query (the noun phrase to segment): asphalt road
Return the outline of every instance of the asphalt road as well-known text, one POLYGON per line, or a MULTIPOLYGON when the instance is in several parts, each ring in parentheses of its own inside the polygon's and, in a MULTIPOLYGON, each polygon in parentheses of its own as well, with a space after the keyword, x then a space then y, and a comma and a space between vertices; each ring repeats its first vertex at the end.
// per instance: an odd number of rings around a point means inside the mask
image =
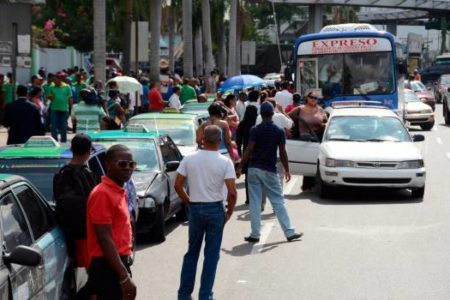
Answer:
MULTIPOLYGON (((285 187, 286 203, 292 222, 298 230, 305 233, 301 241, 287 243, 269 204, 263 214, 262 237, 260 244, 252 245, 244 242, 243 237, 249 234, 250 226, 248 208, 245 204, 243 183, 239 181, 239 196, 235 214, 226 226, 214 291, 217 299, 251 300, 256 299, 450 299, 450 234, 450 203, 448 194, 450 190, 446 178, 450 178, 450 129, 443 124, 440 104, 437 108, 437 120, 435 128, 430 132, 425 132, 426 141, 420 144, 425 156, 427 171, 427 184, 424 201, 412 200, 407 191, 371 190, 356 190, 342 191, 334 201, 323 201, 313 193, 300 193, 301 178, 297 177, 285 187)), ((138 290, 138 299, 176 299, 182 260, 187 247, 187 224, 174 221, 168 223, 167 241, 160 244, 145 242, 140 244, 132 271, 138 290)), ((194 298, 197 299, 202 261, 200 261, 194 298)))

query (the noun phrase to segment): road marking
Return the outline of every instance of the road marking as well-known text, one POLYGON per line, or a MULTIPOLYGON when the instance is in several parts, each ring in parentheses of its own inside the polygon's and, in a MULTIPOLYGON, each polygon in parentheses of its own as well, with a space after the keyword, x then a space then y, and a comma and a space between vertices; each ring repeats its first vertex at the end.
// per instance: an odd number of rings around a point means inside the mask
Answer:
POLYGON ((260 253, 263 249, 264 245, 272 230, 274 226, 274 222, 265 223, 261 231, 260 241, 259 242, 254 244, 251 253, 252 255, 260 253))
POLYGON ((297 185, 298 183, 299 177, 295 176, 295 177, 293 176, 290 181, 286 184, 285 183, 284 189, 284 193, 285 195, 290 194, 292 194, 294 189, 297 185))
POLYGON ((242 284, 246 284, 247 282, 247 280, 238 280, 237 283, 242 284))
POLYGON ((441 145, 443 144, 443 142, 441 138, 439 137, 437 137, 436 140, 437 143, 441 145))

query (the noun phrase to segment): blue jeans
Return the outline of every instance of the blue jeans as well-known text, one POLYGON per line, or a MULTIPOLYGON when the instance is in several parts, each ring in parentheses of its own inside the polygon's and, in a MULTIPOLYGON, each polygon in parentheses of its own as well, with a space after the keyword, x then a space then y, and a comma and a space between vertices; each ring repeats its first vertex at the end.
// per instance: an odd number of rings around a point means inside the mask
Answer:
POLYGON ((58 132, 61 136, 61 142, 64 143, 67 141, 67 124, 68 112, 62 111, 58 111, 52 110, 51 113, 51 133, 52 137, 56 140, 58 140, 58 132))
POLYGON ((185 253, 181 274, 180 286, 178 292, 178 300, 185 300, 190 299, 194 288, 197 266, 202 243, 205 238, 204 258, 199 295, 199 300, 206 300, 213 299, 213 294, 212 290, 214 282, 219 259, 223 233, 226 217, 222 201, 215 203, 197 203, 189 206, 189 244, 187 253, 185 253))
POLYGON ((295 232, 294 228, 291 225, 289 217, 284 203, 284 199, 280 179, 277 173, 267 171, 257 168, 249 168, 247 173, 248 179, 248 185, 250 201, 251 232, 250 236, 254 238, 260 238, 261 220, 261 201, 263 190, 265 192, 270 201, 283 231, 286 237, 292 236, 295 232))

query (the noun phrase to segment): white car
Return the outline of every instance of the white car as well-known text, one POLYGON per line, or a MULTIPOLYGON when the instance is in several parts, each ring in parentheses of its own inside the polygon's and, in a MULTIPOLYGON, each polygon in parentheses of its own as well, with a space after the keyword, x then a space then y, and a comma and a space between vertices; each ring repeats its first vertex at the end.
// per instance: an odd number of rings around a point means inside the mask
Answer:
POLYGON ((333 109, 331 116, 325 130, 322 143, 312 134, 304 134, 300 136, 300 140, 287 140, 287 147, 290 169, 292 174, 316 177, 316 182, 320 196, 325 198, 333 195, 334 188, 340 186, 367 187, 383 187, 403 189, 411 189, 413 198, 421 198, 424 194, 426 173, 423 158, 419 149, 413 142, 424 141, 424 135, 410 136, 407 129, 402 121, 393 111, 379 107, 343 107, 333 109))
POLYGON ((430 106, 422 102, 416 94, 412 90, 406 89, 404 90, 405 100, 406 106, 404 119, 411 125, 418 125, 424 130, 431 130, 435 123, 435 119, 433 110, 430 106))

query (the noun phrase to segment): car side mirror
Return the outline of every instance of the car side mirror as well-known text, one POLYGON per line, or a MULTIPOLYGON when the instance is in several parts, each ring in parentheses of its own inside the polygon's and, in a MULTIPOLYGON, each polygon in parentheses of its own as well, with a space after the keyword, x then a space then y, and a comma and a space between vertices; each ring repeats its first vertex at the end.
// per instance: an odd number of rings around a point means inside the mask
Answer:
POLYGON ((24 246, 20 245, 15 248, 11 253, 3 255, 3 260, 5 264, 16 264, 26 266, 35 267, 39 265, 42 261, 42 257, 41 253, 37 250, 28 246, 24 246))
POLYGON ((166 172, 172 172, 177 170, 180 164, 180 162, 178 161, 170 161, 168 162, 167 162, 165 166, 166 166, 165 171, 166 172))
POLYGON ((416 135, 414 135, 412 136, 413 142, 421 142, 425 140, 425 139, 424 135, 418 134, 416 135))

